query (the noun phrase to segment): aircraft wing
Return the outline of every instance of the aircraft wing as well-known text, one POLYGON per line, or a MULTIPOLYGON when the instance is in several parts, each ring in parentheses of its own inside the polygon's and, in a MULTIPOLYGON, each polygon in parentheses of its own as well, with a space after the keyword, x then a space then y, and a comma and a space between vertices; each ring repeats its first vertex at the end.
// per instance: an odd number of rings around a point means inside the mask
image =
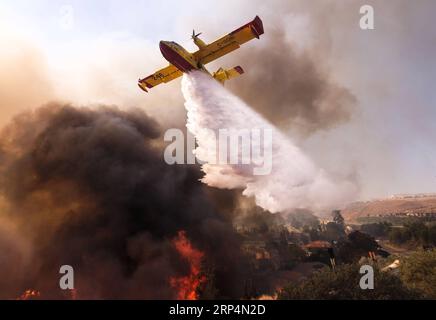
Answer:
POLYGON ((254 20, 243 26, 239 28, 227 35, 219 39, 194 53, 194 55, 200 63, 204 65, 221 57, 239 48, 243 44, 255 38, 259 38, 264 32, 263 24, 260 18, 257 15, 254 20))
POLYGON ((181 71, 176 67, 174 65, 170 64, 168 67, 164 68, 149 76, 143 79, 139 80, 138 84, 140 88, 146 92, 150 89, 162 83, 166 83, 175 79, 181 76, 182 76, 183 72, 181 71))

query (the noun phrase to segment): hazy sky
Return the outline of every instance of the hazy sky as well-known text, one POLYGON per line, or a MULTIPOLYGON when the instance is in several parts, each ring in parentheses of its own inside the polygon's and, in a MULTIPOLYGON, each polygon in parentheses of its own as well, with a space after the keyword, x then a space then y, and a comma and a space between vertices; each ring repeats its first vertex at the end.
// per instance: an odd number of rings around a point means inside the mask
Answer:
MULTIPOLYGON (((33 69, 29 71, 19 60, 13 72, 23 75, 15 80, 17 85, 26 87, 26 82, 44 78, 50 88, 41 93, 43 84, 33 83, 33 94, 18 93, 0 92, 0 99, 7 101, 20 101, 21 107, 12 103, 1 105, 1 125, 21 108, 35 107, 32 103, 38 104, 50 99, 65 99, 80 103, 99 102, 150 107, 149 112, 165 119, 164 123, 178 122, 172 116, 183 118, 185 111, 180 104, 181 94, 176 90, 178 82, 168 85, 174 94, 169 98, 165 88, 156 89, 153 99, 146 97, 136 88, 136 79, 166 65, 159 52, 158 41, 162 39, 176 41, 194 50, 189 38, 193 28, 204 33, 204 39, 208 41, 250 20, 257 14, 263 18, 266 32, 280 22, 286 26, 285 38, 299 51, 326 52, 323 67, 328 68, 332 78, 355 95, 357 102, 351 120, 328 130, 321 130, 307 137, 293 137, 316 162, 331 171, 343 175, 353 175, 360 186, 362 199, 386 196, 397 193, 436 192, 436 58, 436 27, 432 16, 436 10, 436 1, 346 1, 294 1, 194 1, 87 1, 83 0, 69 1, 46 0, 32 1, 16 0, 0 2, 0 39, 6 53, 0 53, 0 67, 13 65, 16 52, 30 50, 33 59, 45 65, 48 71, 33 69), (359 6, 367 3, 375 6, 375 30, 363 31, 359 29, 359 6), (162 100, 158 107, 149 105, 145 99, 162 100), (72 16, 65 15, 72 8, 72 16)), ((5 83, 3 71, 0 84, 5 83)), ((289 136, 294 135, 290 127, 289 136)))

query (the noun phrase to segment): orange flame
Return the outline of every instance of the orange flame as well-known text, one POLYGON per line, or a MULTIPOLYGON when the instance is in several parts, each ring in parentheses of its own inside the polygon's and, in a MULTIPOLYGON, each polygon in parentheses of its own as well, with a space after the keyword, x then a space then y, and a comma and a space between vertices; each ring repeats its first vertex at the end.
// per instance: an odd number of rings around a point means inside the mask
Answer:
MULTIPOLYGON (((16 298, 16 300, 33 300, 37 299, 41 297, 41 293, 37 290, 27 289, 20 297, 16 298)), ((77 300, 77 289, 71 289, 73 290, 69 290, 68 293, 69 299, 73 300, 77 300)))
POLYGON ((72 300, 77 300, 78 293, 77 289, 70 289, 63 292, 65 299, 72 300))
POLYGON ((77 296, 78 292, 77 294, 77 289, 72 289, 71 291, 70 289, 71 300, 77 300, 77 296))
POLYGON ((170 285, 178 291, 177 299, 182 300, 198 300, 198 295, 197 290, 206 280, 205 276, 201 274, 201 265, 204 255, 204 253, 193 247, 190 241, 187 239, 185 231, 180 231, 177 236, 173 241, 174 245, 181 257, 188 261, 190 265, 190 275, 181 277, 170 279, 170 285))
POLYGON ((40 292, 36 290, 28 289, 19 297, 15 300, 30 300, 39 298, 41 296, 40 292))

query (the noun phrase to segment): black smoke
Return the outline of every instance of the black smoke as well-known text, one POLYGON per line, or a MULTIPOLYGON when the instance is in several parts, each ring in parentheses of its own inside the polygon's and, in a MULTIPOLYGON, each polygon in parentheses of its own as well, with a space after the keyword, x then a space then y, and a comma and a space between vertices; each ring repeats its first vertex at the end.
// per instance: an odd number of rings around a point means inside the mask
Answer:
POLYGON ((200 183, 201 173, 197 166, 169 166, 164 162, 161 130, 157 124, 139 109, 123 111, 115 107, 78 108, 67 104, 54 103, 16 117, 0 134, 0 218, 13 226, 0 237, 0 250, 7 250, 8 260, 2 259, 0 265, 0 298, 14 298, 27 288, 38 289, 44 298, 66 298, 65 294, 59 290, 59 266, 68 264, 74 266, 78 299, 124 299, 128 298, 149 299, 175 298, 176 293, 169 283, 169 277, 189 274, 189 268, 175 250, 172 241, 180 230, 184 230, 195 247, 205 252, 206 261, 213 271, 217 298, 240 298, 243 294, 243 265, 238 236, 234 233, 229 215, 220 213, 220 204, 212 199, 218 199, 200 183))

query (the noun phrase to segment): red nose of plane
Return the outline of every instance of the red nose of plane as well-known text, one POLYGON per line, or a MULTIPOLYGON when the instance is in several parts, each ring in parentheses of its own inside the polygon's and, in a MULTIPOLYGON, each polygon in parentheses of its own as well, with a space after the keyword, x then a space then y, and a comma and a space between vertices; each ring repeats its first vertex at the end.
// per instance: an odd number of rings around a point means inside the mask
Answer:
POLYGON ((168 60, 168 58, 171 54, 172 48, 169 46, 167 41, 160 41, 159 45, 160 49, 161 52, 164 57, 168 60))
POLYGON ((179 53, 180 49, 178 49, 177 44, 169 42, 170 41, 160 41, 159 46, 162 54, 165 59, 169 62, 175 66, 180 70, 184 72, 187 72, 193 69, 193 66, 179 53))
POLYGON ((171 64, 174 57, 174 55, 175 53, 172 47, 170 46, 168 41, 160 41, 159 44, 160 51, 166 60, 167 59, 171 64))

